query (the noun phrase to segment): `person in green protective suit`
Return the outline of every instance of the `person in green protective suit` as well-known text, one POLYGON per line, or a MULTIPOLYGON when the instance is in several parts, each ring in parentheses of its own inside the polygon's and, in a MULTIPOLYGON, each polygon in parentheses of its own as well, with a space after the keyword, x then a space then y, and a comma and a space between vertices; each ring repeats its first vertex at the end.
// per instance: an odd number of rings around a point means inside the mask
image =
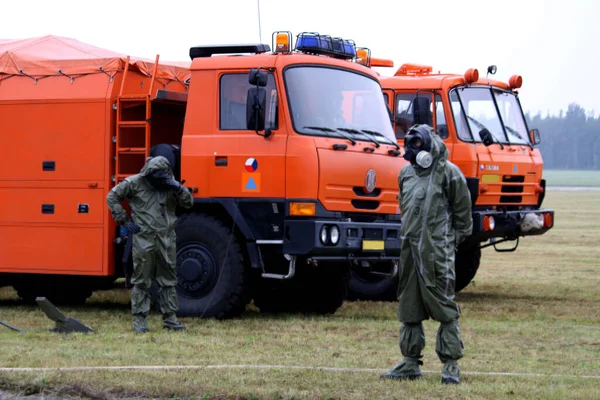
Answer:
POLYGON ((193 197, 190 191, 175 179, 167 158, 160 156, 148 158, 140 173, 127 178, 114 187, 107 196, 107 203, 115 220, 133 234, 132 248, 134 269, 131 281, 133 285, 131 296, 134 331, 141 333, 148 331, 146 318, 150 310, 151 300, 149 290, 153 280, 157 282, 159 289, 158 298, 163 319, 163 327, 170 330, 184 330, 183 326, 176 316, 178 308, 178 299, 175 287, 177 283, 176 272, 176 235, 174 229, 176 218, 175 211, 177 206, 188 208, 193 207, 193 197), (120 203, 126 199, 131 207, 131 218, 120 203))
POLYGON ((429 125, 413 125, 405 137, 405 159, 411 162, 402 168, 399 179, 402 236, 398 298, 398 318, 401 323, 400 334, 400 349, 404 359, 380 378, 397 379, 412 379, 421 377, 422 351, 425 346, 425 336, 422 321, 430 318, 441 323, 437 334, 436 353, 443 364, 442 383, 460 383, 458 361, 463 355, 464 346, 460 336, 458 320, 461 311, 454 300, 455 263, 455 253, 459 244, 472 233, 471 198, 465 178, 459 168, 448 160, 448 150, 443 142, 429 125))

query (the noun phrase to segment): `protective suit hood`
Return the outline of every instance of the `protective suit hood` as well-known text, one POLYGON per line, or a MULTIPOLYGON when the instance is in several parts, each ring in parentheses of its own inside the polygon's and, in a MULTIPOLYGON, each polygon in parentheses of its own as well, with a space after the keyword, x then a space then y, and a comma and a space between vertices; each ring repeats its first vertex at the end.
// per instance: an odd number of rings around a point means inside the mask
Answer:
POLYGON ((449 152, 445 144, 441 138, 437 135, 431 127, 427 125, 422 125, 428 132, 430 136, 431 140, 431 149, 430 153, 433 159, 433 162, 431 166, 425 170, 417 165, 414 165, 414 168, 419 172, 431 171, 439 167, 443 168, 448 160, 449 156, 449 152))
POLYGON ((432 143, 432 147, 431 154, 434 159, 434 163, 444 163, 448 160, 449 154, 448 150, 445 144, 441 138, 434 132, 432 128, 428 127, 429 132, 430 131, 432 143))
POLYGON ((169 161, 163 156, 159 156, 155 157, 149 157, 146 162, 139 175, 146 177, 159 170, 168 170, 169 175, 172 176, 172 173, 169 161))

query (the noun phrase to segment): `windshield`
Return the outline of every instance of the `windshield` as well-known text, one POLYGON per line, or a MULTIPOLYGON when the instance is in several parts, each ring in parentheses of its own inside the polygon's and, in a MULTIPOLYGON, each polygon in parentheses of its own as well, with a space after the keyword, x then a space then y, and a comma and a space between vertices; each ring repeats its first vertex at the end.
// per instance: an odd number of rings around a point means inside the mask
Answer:
POLYGON ((289 68, 285 70, 284 75, 288 99, 295 131, 302 134, 346 138, 364 141, 375 141, 382 144, 396 144, 395 138, 381 88, 375 80, 363 75, 346 70, 325 67, 307 66, 289 68))
POLYGON ((506 129, 508 137, 510 143, 515 144, 529 144, 527 130, 520 105, 515 94, 498 90, 494 90, 494 94, 502 120, 506 129))
POLYGON ((455 88, 450 94, 450 98, 459 139, 470 141, 469 127, 473 138, 477 142, 482 142, 480 132, 485 128, 491 133, 496 143, 511 144, 529 144, 525 122, 516 96, 512 93, 485 87, 455 88))

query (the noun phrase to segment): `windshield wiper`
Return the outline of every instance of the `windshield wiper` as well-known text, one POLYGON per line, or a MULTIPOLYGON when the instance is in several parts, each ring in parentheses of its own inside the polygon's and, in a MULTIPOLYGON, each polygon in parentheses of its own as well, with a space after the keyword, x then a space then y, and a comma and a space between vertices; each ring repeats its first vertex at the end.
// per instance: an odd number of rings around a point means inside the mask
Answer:
POLYGON ((532 151, 533 149, 533 147, 531 143, 529 143, 529 140, 527 140, 524 138, 522 136, 519 132, 512 128, 506 125, 505 124, 505 128, 508 130, 515 136, 526 143, 530 148, 532 151))
POLYGON ((469 119, 481 129, 479 133, 479 134, 481 138, 481 133, 485 131, 488 132, 490 138, 492 142, 492 144, 495 140, 500 146, 502 150, 504 147, 500 140, 497 139, 487 128, 487 127, 475 119, 467 115, 468 120, 469 119))
MULTIPOLYGON (((338 131, 336 130, 331 128, 323 127, 309 126, 305 126, 302 128, 317 130, 330 133, 334 133, 338 131)), ((342 134, 343 137, 350 141, 353 146, 356 145, 356 141, 353 138, 343 133, 342 134)))
POLYGON ((379 148, 380 146, 379 142, 375 139, 355 129, 347 128, 338 128, 339 131, 351 133, 360 135, 367 138, 367 140, 375 144, 376 148, 379 148))
MULTIPOLYGON (((389 140, 389 138, 383 134, 379 132, 370 130, 361 130, 362 132, 376 136, 385 138, 385 139, 389 140)), ((389 143, 385 142, 385 144, 389 144, 395 146, 398 151, 400 148, 396 141, 390 141, 393 143, 389 143)))
POLYGON ((513 135, 517 137, 521 140, 525 140, 521 135, 519 132, 512 128, 506 125, 505 124, 505 128, 510 131, 513 135))

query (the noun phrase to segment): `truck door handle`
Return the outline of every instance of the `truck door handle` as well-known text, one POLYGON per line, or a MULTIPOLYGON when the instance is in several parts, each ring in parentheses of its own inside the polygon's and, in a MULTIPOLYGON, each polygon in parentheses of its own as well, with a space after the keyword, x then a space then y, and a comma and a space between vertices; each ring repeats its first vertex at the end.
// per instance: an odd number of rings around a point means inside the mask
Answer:
POLYGON ((227 156, 216 156, 215 159, 215 165, 218 167, 223 167, 228 165, 228 160, 227 156))
POLYGON ((42 163, 42 167, 43 171, 55 171, 55 161, 43 161, 42 163))

